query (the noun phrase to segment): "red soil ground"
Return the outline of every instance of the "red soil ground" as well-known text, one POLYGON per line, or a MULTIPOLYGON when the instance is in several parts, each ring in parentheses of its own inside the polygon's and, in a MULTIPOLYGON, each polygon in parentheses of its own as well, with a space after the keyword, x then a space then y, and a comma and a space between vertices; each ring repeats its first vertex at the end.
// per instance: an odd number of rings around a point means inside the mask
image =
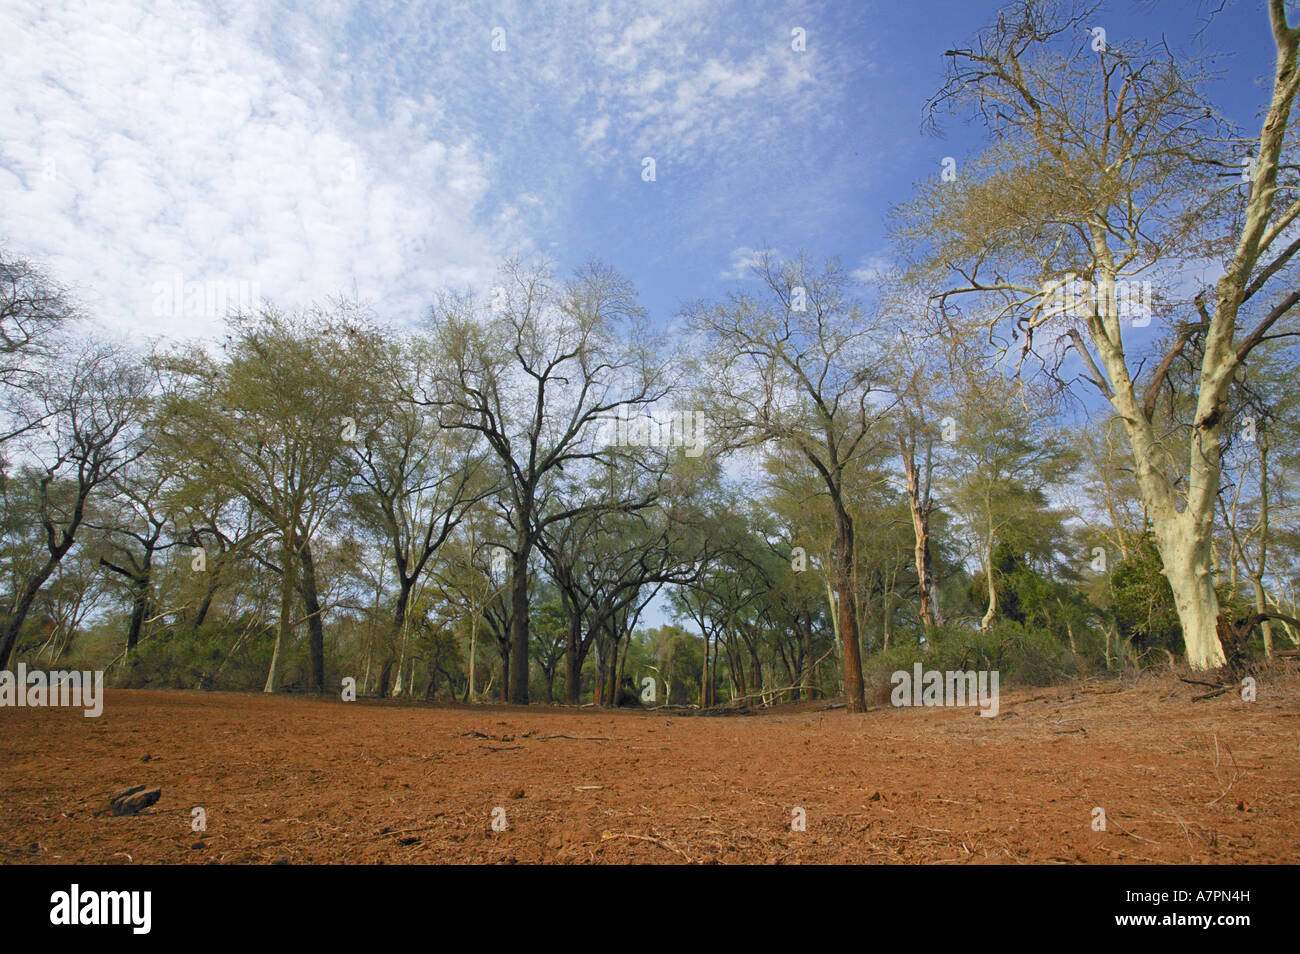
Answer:
POLYGON ((981 718, 976 709, 878 709, 856 717, 812 703, 749 716, 707 717, 676 712, 395 706, 280 696, 110 690, 101 719, 85 719, 79 710, 0 709, 0 861, 7 863, 272 863, 579 862, 1271 863, 1300 861, 1300 680, 1261 683, 1257 702, 1243 702, 1237 692, 1193 703, 1201 688, 1165 677, 1004 692, 998 718, 981 718), (114 817, 107 809, 111 794, 136 784, 162 787, 160 802, 136 816, 114 817), (191 831, 191 809, 206 808, 207 832, 191 831), (790 830, 795 806, 806 812, 806 831, 790 830), (1093 807, 1105 808, 1107 829, 1093 831, 1093 807), (495 808, 504 809, 507 830, 491 830, 495 808))

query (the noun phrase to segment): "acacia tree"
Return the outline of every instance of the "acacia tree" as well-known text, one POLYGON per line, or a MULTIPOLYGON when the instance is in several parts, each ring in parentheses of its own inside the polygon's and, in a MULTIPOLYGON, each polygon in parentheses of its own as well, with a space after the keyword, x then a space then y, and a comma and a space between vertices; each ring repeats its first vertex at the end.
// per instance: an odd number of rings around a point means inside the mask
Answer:
POLYGON ((845 485, 852 470, 885 437, 879 423, 889 410, 880 381, 879 326, 850 295, 850 281, 834 261, 816 272, 802 260, 780 263, 771 253, 762 253, 754 271, 763 288, 758 297, 741 291, 722 304, 697 304, 686 313, 690 325, 705 338, 707 351, 701 392, 716 419, 717 430, 735 447, 752 446, 772 441, 797 451, 816 469, 829 496, 834 520, 831 571, 843 657, 846 704, 851 713, 865 710, 857 604, 853 576, 855 529, 845 485))
POLYGON ((1023 384, 994 375, 967 372, 953 420, 948 497, 973 543, 985 584, 985 610, 979 626, 988 630, 999 610, 995 555, 1014 527, 1031 525, 1047 513, 1049 488, 1064 482, 1076 459, 1066 442, 1050 429, 1043 411, 1048 399, 1023 388, 1023 384))
POLYGON ((425 397, 439 409, 441 426, 478 432, 498 461, 511 530, 510 569, 509 702, 526 705, 529 699, 529 580, 534 551, 547 525, 612 505, 604 497, 568 506, 552 506, 554 478, 567 467, 574 471, 625 457, 620 447, 597 447, 594 433, 605 419, 647 408, 667 395, 672 385, 649 340, 632 284, 607 267, 593 264, 580 269, 570 281, 558 285, 545 268, 527 269, 514 262, 506 264, 486 317, 476 313, 471 301, 449 299, 441 303, 434 333, 446 366, 441 379, 425 397))
POLYGON ((94 554, 94 545, 86 546, 83 538, 58 566, 39 596, 32 613, 32 620, 38 619, 49 628, 45 644, 33 655, 37 661, 43 656, 51 661, 61 660, 71 652, 76 637, 82 624, 95 612, 107 590, 107 582, 94 554))
POLYGON ((502 592, 509 584, 509 580, 499 581, 493 566, 494 538, 497 532, 498 521, 495 514, 481 501, 469 508, 453 533, 441 548, 444 555, 429 571, 440 601, 460 614, 463 624, 467 624, 469 641, 465 701, 478 701, 477 665, 479 633, 491 610, 492 604, 499 603, 502 592))
POLYGON ((199 468, 189 466, 193 461, 175 462, 155 444, 154 452, 162 468, 178 478, 167 487, 162 505, 174 514, 175 544, 186 548, 170 567, 175 571, 188 567, 190 572, 175 572, 160 580, 171 592, 173 625, 177 630, 183 627, 192 637, 205 625, 222 588, 232 587, 253 571, 258 563, 263 541, 276 531, 240 494, 228 487, 199 479, 199 468), (194 572, 196 560, 201 553, 203 572, 194 572))
MULTIPOLYGON (((894 389, 898 396, 898 420, 896 434, 905 492, 913 530, 913 560, 916 575, 920 622, 927 633, 945 621, 939 604, 931 526, 936 503, 933 495, 936 458, 936 438, 943 433, 945 394, 942 381, 944 374, 929 341, 920 339, 917 328, 902 327, 894 349, 898 377, 894 389)), ((905 313, 911 312, 910 303, 899 302, 892 305, 905 313)))
POLYGON ((711 546, 707 494, 716 463, 711 457, 683 457, 683 448, 671 447, 664 449, 645 447, 610 456, 599 472, 586 475, 587 479, 566 480, 555 489, 557 506, 572 516, 549 524, 537 543, 559 595, 558 603, 565 621, 564 650, 567 666, 567 704, 578 705, 583 664, 594 646, 597 652, 596 702, 612 706, 617 698, 616 672, 605 665, 629 631, 618 627, 619 621, 635 620, 662 586, 690 582, 711 546))
POLYGON ((1239 599, 1243 572, 1251 588, 1255 613, 1260 614, 1265 654, 1272 657, 1275 626, 1270 614, 1283 614, 1275 599, 1270 598, 1266 577, 1280 575, 1270 564, 1270 557, 1286 559, 1288 549, 1283 541, 1275 540, 1275 526, 1294 524, 1295 500, 1292 482, 1297 412, 1300 407, 1300 396, 1295 393, 1296 356, 1293 349, 1263 346, 1237 380, 1229 402, 1229 423, 1225 431, 1224 474, 1219 500, 1224 536, 1227 568, 1228 590, 1233 600, 1239 599))
POLYGON ((38 266, 0 247, 0 412, 6 415, 0 423, 0 446, 14 437, 40 425, 46 418, 31 415, 34 404, 23 397, 41 381, 41 369, 58 354, 61 332, 77 320, 77 312, 65 290, 59 286, 38 266))
POLYGON ((39 426, 23 430, 21 439, 28 462, 13 479, 27 485, 33 511, 27 517, 40 528, 41 550, 26 563, 0 607, 0 668, 7 666, 21 630, 41 589, 75 544, 89 514, 93 496, 103 492, 103 487, 142 453, 138 428, 149 394, 149 380, 132 356, 91 340, 78 351, 49 362, 29 384, 27 420, 40 422, 39 426))
POLYGON ((111 498, 103 509, 104 519, 95 521, 95 527, 103 533, 103 547, 98 559, 99 564, 123 580, 131 607, 125 647, 128 653, 134 651, 143 633, 150 609, 156 557, 174 543, 162 538, 171 521, 166 499, 172 476, 155 455, 148 454, 147 449, 138 462, 115 475, 109 486, 111 498))
MULTIPOLYGON (((380 530, 395 572, 397 592, 393 611, 391 644, 406 646, 414 593, 430 562, 471 508, 494 491, 485 463, 484 449, 475 432, 441 428, 428 407, 417 403, 412 396, 419 392, 438 360, 417 342, 406 357, 395 346, 375 371, 378 389, 396 395, 374 425, 354 446, 358 461, 358 492, 353 495, 353 509, 363 521, 380 530)), ((390 655, 381 663, 380 686, 381 694, 389 685, 393 660, 390 655)), ((402 685, 400 671, 395 694, 402 685)))
POLYGON ((1200 79, 1192 66, 1176 62, 1166 49, 1120 48, 1088 32, 1096 11, 1039 0, 1022 0, 1006 9, 970 49, 949 51, 949 79, 931 103, 931 110, 968 110, 989 126, 993 144, 949 182, 936 182, 904 210, 901 231, 929 283, 957 278, 936 300, 943 328, 957 335, 982 333, 998 349, 1038 361, 1062 383, 1078 375, 1098 388, 1122 421, 1135 463, 1135 475, 1176 602, 1189 664, 1196 670, 1222 666, 1212 552, 1225 400, 1239 368, 1259 342, 1286 332, 1278 323, 1295 315, 1300 298, 1291 265, 1300 245, 1290 229, 1300 212, 1295 164, 1284 157, 1296 140, 1289 123, 1300 81, 1296 66, 1300 29, 1288 23, 1283 0, 1268 0, 1267 14, 1276 50, 1271 97, 1259 136, 1248 144, 1244 209, 1233 187, 1222 188, 1222 169, 1242 170, 1241 154, 1225 154, 1223 125, 1199 93, 1200 79), (1151 361, 1123 335, 1122 320, 1131 316, 1141 326, 1146 295, 1133 296, 1131 282, 1167 279, 1172 291, 1179 274, 1217 253, 1223 254, 1223 277, 1194 297, 1151 361), (1179 461, 1167 452, 1154 423, 1156 403, 1174 362, 1188 353, 1197 362, 1194 411, 1185 423, 1187 452, 1179 461), (976 302, 970 310, 954 307, 965 299, 976 302))
POLYGON ((824 557, 815 561, 805 545, 798 555, 794 548, 810 541, 828 539, 832 522, 828 507, 814 505, 819 497, 820 478, 803 460, 789 467, 784 457, 770 459, 767 467, 770 489, 752 518, 760 527, 768 550, 777 554, 787 566, 765 598, 765 612, 781 622, 776 626, 776 654, 786 668, 796 699, 813 691, 814 668, 819 660, 814 651, 825 631, 834 625, 830 618, 835 602, 827 599, 821 573, 812 571, 828 562, 824 557))
MULTIPOLYGON (((232 318, 223 361, 194 346, 159 359, 168 381, 159 418, 160 441, 168 458, 192 480, 231 490, 275 530, 280 546, 280 620, 264 691, 277 691, 283 657, 293 637, 299 566, 310 580, 314 575, 309 546, 316 532, 347 493, 357 466, 348 444, 362 436, 379 403, 356 368, 374 366, 379 337, 353 310, 342 305, 333 313, 316 310, 290 315, 269 308, 257 316, 232 318)), ((313 587, 306 599, 308 616, 317 621, 310 629, 311 680, 315 691, 324 691, 324 639, 313 587)))

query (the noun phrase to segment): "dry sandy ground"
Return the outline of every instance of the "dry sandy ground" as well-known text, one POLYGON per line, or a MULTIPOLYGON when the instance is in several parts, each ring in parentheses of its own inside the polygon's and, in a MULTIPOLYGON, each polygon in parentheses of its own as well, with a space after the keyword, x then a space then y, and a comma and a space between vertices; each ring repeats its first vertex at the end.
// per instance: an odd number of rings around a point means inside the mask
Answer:
POLYGON ((675 712, 394 706, 292 697, 188 692, 109 691, 101 719, 86 719, 79 710, 0 709, 0 863, 285 863, 558 862, 1261 863, 1300 862, 1300 681, 1260 685, 1258 701, 1244 703, 1236 693, 1193 703, 1199 688, 1164 677, 1004 692, 998 718, 981 718, 977 709, 879 709, 857 717, 811 704, 748 716, 704 717, 675 712), (114 817, 107 809, 110 795, 137 784, 162 787, 161 801, 137 816, 114 817), (207 831, 192 831, 193 808, 206 809, 207 831), (1097 807, 1106 810, 1106 831, 1092 828, 1097 807), (796 808, 803 809, 807 830, 791 830, 796 808), (509 827, 494 831, 493 814, 509 827))

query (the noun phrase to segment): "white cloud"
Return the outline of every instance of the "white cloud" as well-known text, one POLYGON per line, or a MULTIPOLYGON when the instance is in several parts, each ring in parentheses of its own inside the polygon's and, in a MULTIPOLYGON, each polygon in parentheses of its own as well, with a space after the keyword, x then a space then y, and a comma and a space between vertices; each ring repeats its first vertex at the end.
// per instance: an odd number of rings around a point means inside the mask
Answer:
POLYGON ((605 138, 610 126, 610 116, 599 116, 589 122, 579 122, 579 130, 580 146, 584 152, 589 152, 605 138))
POLYGON ((874 284, 886 276, 894 266, 893 260, 886 256, 877 254, 866 256, 862 261, 861 265, 850 273, 852 278, 865 284, 874 284))
POLYGON ((0 31, 20 50, 0 79, 0 234, 14 250, 45 262, 111 322, 146 333, 190 334, 216 325, 153 314, 151 289, 157 281, 256 281, 262 293, 289 307, 353 290, 395 318, 419 315, 439 284, 489 282, 500 254, 566 248, 592 224, 581 220, 592 177, 640 188, 641 156, 657 158, 662 192, 677 188, 672 200, 696 246, 749 239, 746 209, 761 194, 764 215, 791 214, 813 222, 829 205, 819 180, 797 180, 806 163, 799 147, 838 115, 845 71, 828 38, 812 32, 806 53, 790 50, 789 26, 814 22, 797 0, 756 10, 742 4, 683 0, 650 13, 630 2, 541 10, 517 0, 496 0, 489 10, 455 5, 432 17, 426 4, 376 5, 360 0, 222 5, 206 0, 131 0, 103 9, 21 0, 0 11, 0 31), (491 30, 505 28, 508 48, 494 52, 491 30))
MULTIPOLYGON (((760 250, 745 245, 732 250, 729 267, 719 273, 719 278, 731 280, 744 280, 754 278, 754 269, 759 263, 760 250)), ((779 250, 769 250, 775 259, 779 261, 781 257, 779 250)))
MULTIPOLYGON (((593 97, 595 111, 611 119, 610 138, 635 142, 637 152, 648 152, 682 163, 694 163, 735 146, 758 149, 769 137, 823 121, 839 92, 837 67, 831 59, 819 56, 816 43, 801 53, 791 49, 788 23, 802 18, 775 8, 756 15, 752 10, 720 4, 674 4, 652 17, 613 16, 591 20, 591 43, 597 51, 599 79, 572 78, 576 98, 593 97)), ((591 161, 602 161, 609 157, 597 153, 591 161)))
POLYGON ((429 289, 453 277, 486 276, 496 261, 492 241, 473 222, 488 186, 487 162, 462 140, 438 136, 439 103, 399 99, 388 121, 361 125, 314 79, 329 58, 328 43, 302 19, 289 21, 305 30, 291 56, 312 68, 302 76, 256 44, 253 23, 222 23, 197 4, 140 5, 27 5, 0 12, 0 31, 22 55, 9 57, 0 82, 0 233, 14 252, 45 261, 110 327, 147 334, 185 335, 216 330, 213 317, 155 313, 154 284, 180 275, 192 282, 257 282, 263 294, 288 307, 353 291, 393 309, 416 315, 429 289))

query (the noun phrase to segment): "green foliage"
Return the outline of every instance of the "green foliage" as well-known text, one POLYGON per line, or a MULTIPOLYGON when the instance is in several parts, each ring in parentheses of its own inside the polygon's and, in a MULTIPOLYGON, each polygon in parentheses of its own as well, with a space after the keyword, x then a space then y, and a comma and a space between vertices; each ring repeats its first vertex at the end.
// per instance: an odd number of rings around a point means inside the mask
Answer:
POLYGON ((1153 535, 1148 530, 1125 557, 1112 567, 1110 575, 1110 595, 1111 607, 1120 639, 1130 642, 1140 650, 1160 648, 1180 652, 1182 644, 1181 629, 1171 588, 1162 571, 1162 563, 1155 546, 1153 535))
MULTIPOLYGON (((262 627, 241 638, 242 627, 232 624, 205 628, 194 634, 184 631, 167 630, 141 643, 125 662, 114 682, 125 688, 195 688, 235 691, 254 691, 262 689, 270 661, 274 635, 270 628, 262 627)), ((308 650, 304 640, 289 647, 284 667, 286 688, 305 687, 309 667, 308 650)))
POLYGON ((428 677, 426 697, 434 696, 439 685, 451 687, 461 680, 465 667, 465 655, 453 627, 431 620, 426 617, 420 626, 414 642, 414 655, 424 666, 428 677))
POLYGON ((645 670, 646 675, 655 676, 659 690, 658 702, 681 705, 699 702, 704 652, 703 638, 671 624, 640 634, 629 651, 628 672, 634 674, 645 670), (634 657, 639 662, 640 668, 633 670, 634 657), (668 689, 665 697, 664 686, 668 689))
POLYGON ((1009 620, 1000 620, 984 631, 969 626, 949 625, 937 628, 924 646, 896 645, 867 659, 864 672, 869 700, 876 704, 888 704, 892 674, 899 670, 910 670, 917 661, 926 670, 953 671, 994 670, 999 672, 1000 687, 1047 685, 1077 677, 1087 668, 1087 661, 1052 634, 1036 627, 1009 620))
MULTIPOLYGON (((1042 632, 1068 644, 1084 635, 1094 635, 1094 612, 1078 585, 1079 577, 1069 566, 1051 558, 1051 554, 1025 552, 1023 542, 999 541, 994 554, 994 583, 998 598, 998 619, 1042 632)), ((979 571, 972 579, 967 596, 976 606, 986 599, 987 587, 985 573, 979 571)))

